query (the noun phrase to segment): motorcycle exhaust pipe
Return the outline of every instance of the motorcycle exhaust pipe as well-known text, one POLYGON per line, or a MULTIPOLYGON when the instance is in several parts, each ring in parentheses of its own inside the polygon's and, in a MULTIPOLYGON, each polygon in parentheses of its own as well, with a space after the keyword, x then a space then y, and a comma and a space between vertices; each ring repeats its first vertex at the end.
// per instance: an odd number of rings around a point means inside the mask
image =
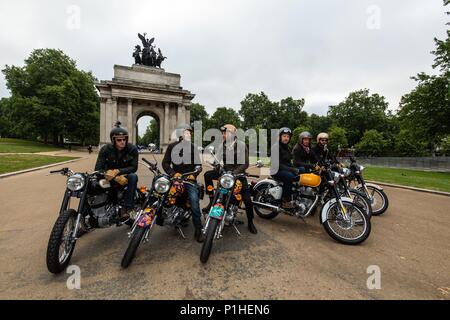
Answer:
POLYGON ((269 208, 277 211, 278 212, 283 212, 286 211, 281 208, 270 204, 268 204, 255 201, 253 201, 253 204, 258 206, 263 207, 269 208))

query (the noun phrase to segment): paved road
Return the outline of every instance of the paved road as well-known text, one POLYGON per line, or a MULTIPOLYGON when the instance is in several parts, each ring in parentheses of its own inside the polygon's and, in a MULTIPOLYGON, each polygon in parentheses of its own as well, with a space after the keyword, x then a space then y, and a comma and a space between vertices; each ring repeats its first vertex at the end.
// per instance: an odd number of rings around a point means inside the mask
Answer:
MULTIPOLYGON (((46 171, 37 171, 0 180, 1 219, 0 232, 0 298, 49 299, 109 299, 323 299, 450 299, 450 197, 390 188, 385 188, 392 202, 386 215, 372 218, 372 235, 364 244, 354 247, 341 245, 335 242, 325 233, 316 216, 308 219, 306 224, 292 217, 280 216, 272 221, 256 220, 259 233, 252 236, 245 227, 241 227, 242 235, 241 239, 230 230, 223 239, 215 244, 210 260, 205 267, 199 262, 200 244, 193 241, 193 229, 190 225, 185 232, 189 239, 183 241, 173 229, 156 227, 150 243, 141 248, 131 267, 125 271, 120 268, 120 262, 127 245, 126 227, 97 230, 81 238, 77 244, 71 263, 81 267, 81 290, 68 290, 66 284, 69 274, 53 275, 46 270, 45 257, 48 237, 57 214, 65 185, 65 178, 61 176, 45 176, 46 171), (381 290, 369 290, 366 285, 367 268, 372 265, 379 265, 381 272, 381 290)), ((88 158, 70 164, 72 169, 86 171, 93 167, 96 155, 82 154, 88 158)), ((140 167, 141 183, 148 183, 151 176, 140 167)))

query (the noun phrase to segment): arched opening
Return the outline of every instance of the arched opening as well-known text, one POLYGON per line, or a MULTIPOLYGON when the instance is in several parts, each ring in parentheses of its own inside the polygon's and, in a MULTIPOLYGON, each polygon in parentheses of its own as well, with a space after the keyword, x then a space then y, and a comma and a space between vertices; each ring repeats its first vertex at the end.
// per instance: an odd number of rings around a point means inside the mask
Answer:
POLYGON ((145 148, 152 143, 156 145, 159 151, 161 147, 160 144, 160 120, 155 115, 148 113, 142 113, 137 117, 136 128, 136 145, 141 146, 145 148))

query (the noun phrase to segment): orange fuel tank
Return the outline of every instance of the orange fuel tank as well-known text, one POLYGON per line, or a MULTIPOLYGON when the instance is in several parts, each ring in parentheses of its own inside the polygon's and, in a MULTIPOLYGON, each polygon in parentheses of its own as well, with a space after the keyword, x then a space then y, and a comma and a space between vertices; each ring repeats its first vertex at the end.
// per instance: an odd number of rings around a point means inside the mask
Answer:
POLYGON ((318 187, 321 183, 321 178, 319 175, 313 174, 301 174, 300 177, 299 182, 302 186, 313 187, 318 187))

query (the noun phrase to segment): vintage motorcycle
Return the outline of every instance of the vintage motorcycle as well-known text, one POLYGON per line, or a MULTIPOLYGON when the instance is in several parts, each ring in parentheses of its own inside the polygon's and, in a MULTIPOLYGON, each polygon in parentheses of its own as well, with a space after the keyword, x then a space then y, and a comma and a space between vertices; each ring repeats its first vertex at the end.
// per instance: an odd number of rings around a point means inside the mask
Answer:
MULTIPOLYGON (((56 274, 61 272, 66 268, 69 263, 75 247, 76 242, 82 235, 95 229, 107 228, 113 226, 121 226, 125 224, 131 225, 134 218, 132 215, 127 221, 120 221, 120 211, 122 207, 123 196, 126 189, 119 185, 105 180, 104 173, 97 171, 90 173, 75 173, 68 168, 63 168, 62 170, 50 171, 50 174, 59 174, 67 176, 67 185, 59 215, 54 225, 49 238, 47 249, 46 261, 48 270, 52 273, 56 274), (70 200, 77 197, 79 200, 78 209, 70 209, 70 200)), ((139 209, 144 199, 144 194, 138 189, 135 196, 135 210, 139 209)))
POLYGON ((293 196, 295 204, 295 209, 285 209, 281 207, 282 199, 282 182, 276 180, 271 177, 260 181, 253 186, 253 203, 255 206, 255 210, 259 217, 266 219, 273 219, 280 213, 282 213, 304 219, 313 213, 318 206, 318 203, 322 205, 320 217, 320 221, 329 236, 341 243, 346 244, 353 245, 361 243, 369 237, 371 229, 370 219, 361 207, 355 203, 353 199, 342 196, 337 185, 342 177, 338 172, 332 171, 330 162, 322 162, 318 174, 312 173, 300 174, 297 181, 293 183, 293 196))
POLYGON ((351 155, 350 159, 351 163, 349 168, 349 172, 346 176, 347 185, 349 186, 355 185, 355 189, 359 190, 359 191, 364 193, 368 198, 372 208, 372 214, 376 216, 384 213, 387 209, 389 205, 389 200, 387 196, 382 187, 372 183, 366 183, 363 176, 364 166, 357 164, 356 160, 351 155))
MULTIPOLYGON (((193 172, 186 173, 180 176, 171 177, 161 172, 158 167, 156 159, 149 161, 143 158, 143 165, 153 172, 154 176, 151 188, 147 193, 143 204, 136 217, 135 221, 129 234, 130 241, 122 259, 121 264, 122 268, 127 268, 131 263, 135 256, 137 250, 141 243, 148 242, 151 231, 158 218, 163 221, 165 226, 174 227, 179 233, 181 237, 186 238, 181 228, 186 225, 192 214, 184 184, 196 184, 196 182, 188 179, 189 176, 201 173, 202 167, 198 165, 193 172)), ((204 187, 199 184, 200 199, 203 199, 204 193, 204 187)))
MULTIPOLYGON (((213 246, 213 241, 223 238, 223 231, 225 227, 232 227, 239 237, 241 235, 237 226, 243 223, 238 217, 238 211, 242 205, 242 197, 241 192, 243 185, 239 178, 245 178, 251 175, 245 173, 241 174, 233 174, 232 172, 224 171, 223 167, 215 155, 214 151, 214 147, 210 146, 208 150, 214 159, 214 163, 208 163, 220 174, 211 207, 205 218, 205 226, 203 232, 204 241, 202 247, 200 257, 200 261, 205 264, 208 260, 213 246)), ((258 160, 257 167, 262 167, 262 163, 258 160)))
POLYGON ((337 189, 341 195, 341 196, 346 197, 352 199, 354 203, 364 210, 369 219, 372 217, 372 208, 370 200, 364 192, 360 190, 352 188, 348 184, 346 178, 350 176, 351 170, 347 168, 341 168, 337 166, 332 166, 332 170, 339 173, 340 178, 337 184, 337 189))

